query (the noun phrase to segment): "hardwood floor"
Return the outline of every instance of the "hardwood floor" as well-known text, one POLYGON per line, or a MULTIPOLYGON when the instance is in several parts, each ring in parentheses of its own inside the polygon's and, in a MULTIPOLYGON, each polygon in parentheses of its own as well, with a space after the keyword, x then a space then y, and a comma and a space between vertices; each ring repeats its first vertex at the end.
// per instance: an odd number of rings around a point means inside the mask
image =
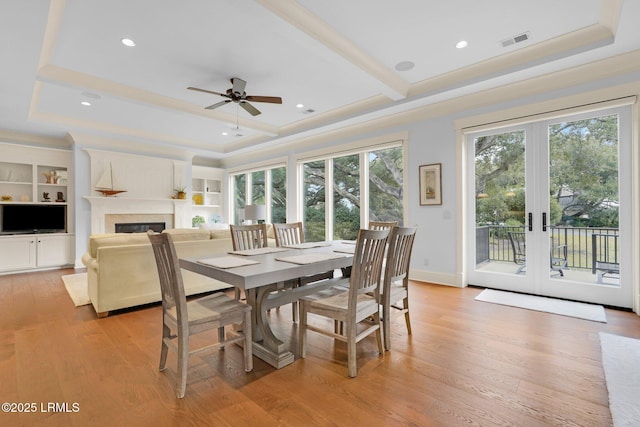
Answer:
MULTIPOLYGON (((396 317, 392 328, 392 350, 378 356, 375 336, 368 337, 358 346, 358 378, 347 378, 346 345, 310 332, 307 358, 278 371, 256 358, 253 372, 244 374, 241 348, 235 347, 191 357, 186 396, 182 401, 174 397, 175 357, 171 352, 166 372, 158 372, 161 329, 161 310, 159 304, 118 313, 98 320, 91 306, 74 307, 59 277, 74 270, 53 271, 0 276, 0 401, 36 405, 36 412, 0 413, 0 425, 25 426, 55 425, 76 426, 166 425, 293 426, 328 425, 453 426, 457 425, 562 426, 611 426, 598 334, 602 331, 640 339, 640 318, 633 313, 606 309, 606 324, 474 301, 481 289, 462 289, 412 282, 410 287, 413 336, 407 336, 402 318, 396 317)), ((270 312, 281 336, 294 337, 296 333, 289 308, 270 312)))

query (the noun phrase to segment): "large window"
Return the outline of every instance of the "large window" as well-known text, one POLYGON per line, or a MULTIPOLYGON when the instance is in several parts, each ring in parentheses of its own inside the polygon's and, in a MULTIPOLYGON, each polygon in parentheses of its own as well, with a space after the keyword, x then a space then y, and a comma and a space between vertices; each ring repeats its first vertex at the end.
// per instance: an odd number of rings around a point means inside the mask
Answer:
POLYGON ((242 224, 244 219, 243 214, 245 205, 250 204, 256 204, 265 205, 267 217, 265 220, 268 223, 281 223, 286 221, 286 169, 283 165, 282 167, 277 167, 232 175, 230 181, 232 187, 231 191, 233 195, 232 216, 234 224, 242 224))
POLYGON ((302 163, 302 216, 305 226, 305 240, 310 241, 318 241, 328 239, 355 239, 359 228, 366 228, 369 220, 395 221, 403 225, 403 206, 404 182, 403 147, 399 145, 369 151, 353 152, 346 155, 317 159, 302 163))
POLYGON ((321 241, 325 239, 325 161, 316 161, 303 164, 303 197, 304 203, 303 218, 306 241, 321 241))

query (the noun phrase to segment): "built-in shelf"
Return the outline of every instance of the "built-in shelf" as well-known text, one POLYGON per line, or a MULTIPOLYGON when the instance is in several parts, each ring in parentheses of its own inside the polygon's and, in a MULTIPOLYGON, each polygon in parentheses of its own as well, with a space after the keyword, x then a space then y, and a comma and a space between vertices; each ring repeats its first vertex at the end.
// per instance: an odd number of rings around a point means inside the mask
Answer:
POLYGON ((222 220, 222 205, 223 201, 222 184, 223 170, 221 169, 198 166, 192 167, 192 186, 191 190, 192 208, 192 216, 202 216, 206 223, 213 223, 222 220))

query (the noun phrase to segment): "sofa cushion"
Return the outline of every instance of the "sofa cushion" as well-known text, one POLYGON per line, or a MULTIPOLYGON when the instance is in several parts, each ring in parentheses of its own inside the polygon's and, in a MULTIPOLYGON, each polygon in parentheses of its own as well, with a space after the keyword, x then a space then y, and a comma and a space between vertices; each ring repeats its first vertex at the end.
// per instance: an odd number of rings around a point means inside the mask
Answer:
POLYGON ((89 251, 93 258, 97 258, 98 249, 102 247, 115 246, 129 245, 150 244, 148 236, 144 233, 108 233, 106 234, 95 234, 90 236, 89 251))
POLYGON ((230 229, 216 230, 211 229, 213 230, 209 230, 211 239, 230 239, 231 237, 230 229))
POLYGON ((186 241, 203 240, 208 240, 211 238, 209 230, 193 229, 166 229, 162 232, 170 234, 174 242, 186 241))

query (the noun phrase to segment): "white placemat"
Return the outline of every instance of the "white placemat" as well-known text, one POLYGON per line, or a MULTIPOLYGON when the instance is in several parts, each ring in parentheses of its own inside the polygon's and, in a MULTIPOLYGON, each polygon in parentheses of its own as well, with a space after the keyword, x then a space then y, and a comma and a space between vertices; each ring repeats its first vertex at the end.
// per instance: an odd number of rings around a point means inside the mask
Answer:
POLYGON ((334 252, 350 254, 354 254, 355 250, 355 247, 350 247, 352 248, 334 249, 334 252))
POLYGON ((246 256, 259 255, 286 251, 286 249, 279 248, 275 247, 265 247, 261 248, 249 249, 245 250, 233 251, 228 252, 231 254, 246 256))
POLYGON ((256 264, 260 262, 240 257, 228 256, 214 258, 198 260, 197 262, 201 264, 208 265, 218 268, 224 269, 244 266, 256 264))
POLYGON ((329 246, 332 244, 328 242, 306 242, 304 243, 295 244, 289 245, 282 245, 282 247, 287 248, 300 249, 304 249, 329 246))
POLYGON ((276 260, 286 262, 303 265, 308 264, 330 260, 344 257, 344 255, 332 253, 311 253, 307 254, 276 258, 276 260))

